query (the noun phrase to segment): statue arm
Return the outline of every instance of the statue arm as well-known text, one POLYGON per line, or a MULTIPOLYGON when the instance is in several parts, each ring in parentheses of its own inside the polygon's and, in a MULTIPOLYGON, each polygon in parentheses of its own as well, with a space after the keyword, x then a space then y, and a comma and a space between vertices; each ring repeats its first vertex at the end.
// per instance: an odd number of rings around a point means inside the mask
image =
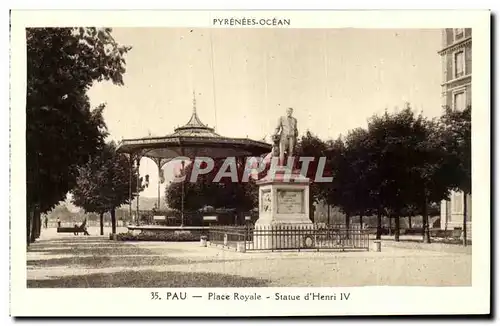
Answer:
POLYGON ((276 125, 275 135, 279 135, 281 130, 282 125, 282 121, 281 116, 278 120, 277 127, 276 125))

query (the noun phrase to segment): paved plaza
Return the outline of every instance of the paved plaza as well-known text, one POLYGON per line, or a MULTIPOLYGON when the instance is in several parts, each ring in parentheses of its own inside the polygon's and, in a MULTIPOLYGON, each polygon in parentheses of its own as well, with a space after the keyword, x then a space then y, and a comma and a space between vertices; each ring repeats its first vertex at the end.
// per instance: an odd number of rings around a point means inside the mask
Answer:
MULTIPOLYGON (((384 239, 382 252, 252 252, 242 253, 210 247, 205 248, 194 242, 117 242, 98 235, 98 228, 90 228, 90 236, 75 236, 71 234, 57 234, 54 229, 42 230, 42 237, 27 250, 27 277, 28 287, 213 287, 318 286, 372 286, 377 285, 408 286, 466 286, 471 284, 471 249, 453 245, 433 244, 429 245, 410 241, 397 243, 384 239)), ((106 228, 105 235, 111 231, 106 228)))

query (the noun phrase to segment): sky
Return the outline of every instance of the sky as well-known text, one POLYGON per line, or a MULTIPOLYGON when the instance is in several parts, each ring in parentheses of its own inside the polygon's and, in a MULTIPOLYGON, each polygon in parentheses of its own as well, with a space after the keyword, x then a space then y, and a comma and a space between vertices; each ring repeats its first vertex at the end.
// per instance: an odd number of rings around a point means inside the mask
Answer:
MULTIPOLYGON (((441 114, 441 58, 437 53, 441 45, 441 30, 419 29, 249 29, 115 28, 112 33, 117 43, 133 46, 126 56, 126 71, 123 86, 104 83, 95 84, 89 93, 92 105, 107 103, 104 113, 111 140, 167 135, 173 132, 174 128, 187 123, 192 113, 193 91, 196 97, 198 115, 202 122, 216 128, 219 134, 230 137, 247 137, 257 140, 267 137, 268 143, 279 116, 284 115, 287 107, 293 107, 298 122, 299 136, 308 130, 325 140, 335 138, 357 127, 365 127, 370 116, 403 107, 405 102, 410 102, 413 108, 431 118, 441 114)), ((155 164, 148 159, 142 159, 140 173, 149 174, 151 186, 140 195, 150 197, 157 196, 158 173, 155 164)), ((167 181, 171 174, 167 163, 166 174, 167 181)))

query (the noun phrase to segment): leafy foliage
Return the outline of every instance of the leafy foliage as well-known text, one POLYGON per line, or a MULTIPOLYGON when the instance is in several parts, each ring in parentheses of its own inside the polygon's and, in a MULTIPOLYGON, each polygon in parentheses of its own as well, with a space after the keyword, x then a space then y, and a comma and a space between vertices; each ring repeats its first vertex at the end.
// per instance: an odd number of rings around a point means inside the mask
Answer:
MULTIPOLYGON (((27 213, 34 218, 33 224, 35 228, 38 218, 34 215, 47 211, 61 200, 75 184, 78 166, 86 162, 100 151, 104 145, 104 140, 107 135, 105 122, 102 115, 104 104, 92 110, 86 93, 93 83, 106 80, 122 86, 125 69, 124 56, 131 48, 118 45, 111 35, 111 29, 83 28, 30 28, 26 30, 27 50, 26 154, 27 170, 27 213)), ((29 232, 30 217, 28 218, 28 236, 33 242, 36 232, 29 232)))
POLYGON ((27 105, 27 191, 28 203, 39 205, 42 212, 46 211, 63 198, 75 183, 77 166, 85 162, 102 148, 107 133, 102 113, 104 105, 92 110, 86 92, 95 81, 109 80, 118 85, 123 85, 122 75, 125 71, 125 62, 123 56, 130 48, 120 46, 113 40, 110 29, 82 28, 29 28, 27 32, 27 105))
POLYGON ((200 241, 200 236, 199 234, 188 232, 142 232, 141 234, 135 235, 128 233, 123 233, 117 234, 117 240, 120 241, 169 241, 173 242, 192 241, 200 241))
POLYGON ((258 188, 252 178, 249 178, 248 182, 241 182, 245 166, 241 160, 236 160, 236 169, 239 180, 233 180, 229 177, 223 177, 219 180, 216 180, 216 176, 223 164, 223 160, 217 160, 214 165, 214 169, 206 175, 201 175, 197 177, 196 182, 190 182, 191 176, 193 172, 193 164, 186 165, 179 177, 185 176, 184 182, 177 182, 167 185, 166 192, 166 200, 169 206, 180 211, 182 207, 182 191, 184 191, 184 210, 189 211, 196 211, 206 206, 210 206, 216 209, 218 208, 235 209, 238 211, 247 211, 258 205, 258 188))
MULTIPOLYGON (((309 131, 298 140, 296 152, 298 157, 309 157, 313 159, 309 164, 306 175, 311 181, 314 181, 320 165, 320 158, 327 158, 328 144, 309 131)), ((310 186, 311 204, 316 203, 321 199, 324 198, 325 187, 325 183, 317 182, 319 183, 312 182, 310 186)), ((321 176, 324 177, 331 176, 331 172, 329 167, 331 163, 327 160, 323 169, 323 171, 319 171, 319 173, 323 172, 321 176)))
POLYGON ((449 155, 447 156, 449 173, 451 182, 453 188, 461 190, 468 194, 472 193, 471 180, 471 106, 468 106, 465 110, 459 111, 446 108, 444 113, 441 118, 442 127, 444 131, 443 136, 444 148, 449 155))
MULTIPOLYGON (((332 143, 329 153, 334 177, 330 188, 326 192, 326 203, 338 206, 348 215, 384 214, 394 219, 398 231, 399 217, 410 214, 423 214, 425 222, 430 204, 435 203, 447 198, 449 189, 460 186, 462 180, 456 179, 461 166, 468 167, 466 162, 458 163, 458 156, 470 163, 470 157, 461 154, 466 150, 466 140, 456 141, 456 139, 465 139, 470 133, 462 131, 467 128, 454 121, 466 113, 448 113, 440 120, 430 120, 421 115, 416 115, 408 105, 404 110, 390 114, 386 112, 382 115, 370 118, 367 129, 360 128, 350 131, 344 140, 339 139, 332 143), (458 132, 463 133, 457 137, 458 132)), ((396 240, 399 235, 396 231, 396 240)))
POLYGON ((471 208, 467 208, 467 195, 472 194, 471 161, 471 106, 468 106, 465 110, 461 111, 445 108, 445 113, 441 116, 441 121, 444 131, 444 135, 443 139, 444 145, 448 154, 447 158, 449 163, 449 172, 451 187, 454 190, 459 190, 464 193, 463 200, 463 223, 462 227, 463 235, 463 245, 467 247, 467 215, 471 208))
MULTIPOLYGON (((78 167, 78 175, 76 181, 76 186, 72 189, 73 199, 73 203, 77 206, 81 207, 87 212, 93 212, 102 214, 108 211, 112 211, 123 204, 129 204, 130 189, 132 189, 132 198, 137 195, 137 170, 132 167, 129 161, 129 158, 122 154, 116 152, 116 145, 112 142, 105 145, 99 156, 92 157, 86 164, 78 167)), ((139 190, 143 190, 143 185, 139 190)))

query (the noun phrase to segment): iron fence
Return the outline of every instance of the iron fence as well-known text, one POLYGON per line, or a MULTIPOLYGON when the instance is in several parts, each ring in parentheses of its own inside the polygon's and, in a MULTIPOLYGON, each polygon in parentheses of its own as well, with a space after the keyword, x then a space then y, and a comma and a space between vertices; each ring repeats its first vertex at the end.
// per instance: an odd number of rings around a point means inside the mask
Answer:
POLYGON ((292 225, 258 226, 251 225, 243 226, 234 226, 212 227, 209 232, 209 240, 211 244, 221 245, 241 251, 264 250, 317 250, 369 250, 369 234, 368 230, 357 228, 352 226, 348 228, 342 225, 334 225, 315 224, 311 225, 292 225))

